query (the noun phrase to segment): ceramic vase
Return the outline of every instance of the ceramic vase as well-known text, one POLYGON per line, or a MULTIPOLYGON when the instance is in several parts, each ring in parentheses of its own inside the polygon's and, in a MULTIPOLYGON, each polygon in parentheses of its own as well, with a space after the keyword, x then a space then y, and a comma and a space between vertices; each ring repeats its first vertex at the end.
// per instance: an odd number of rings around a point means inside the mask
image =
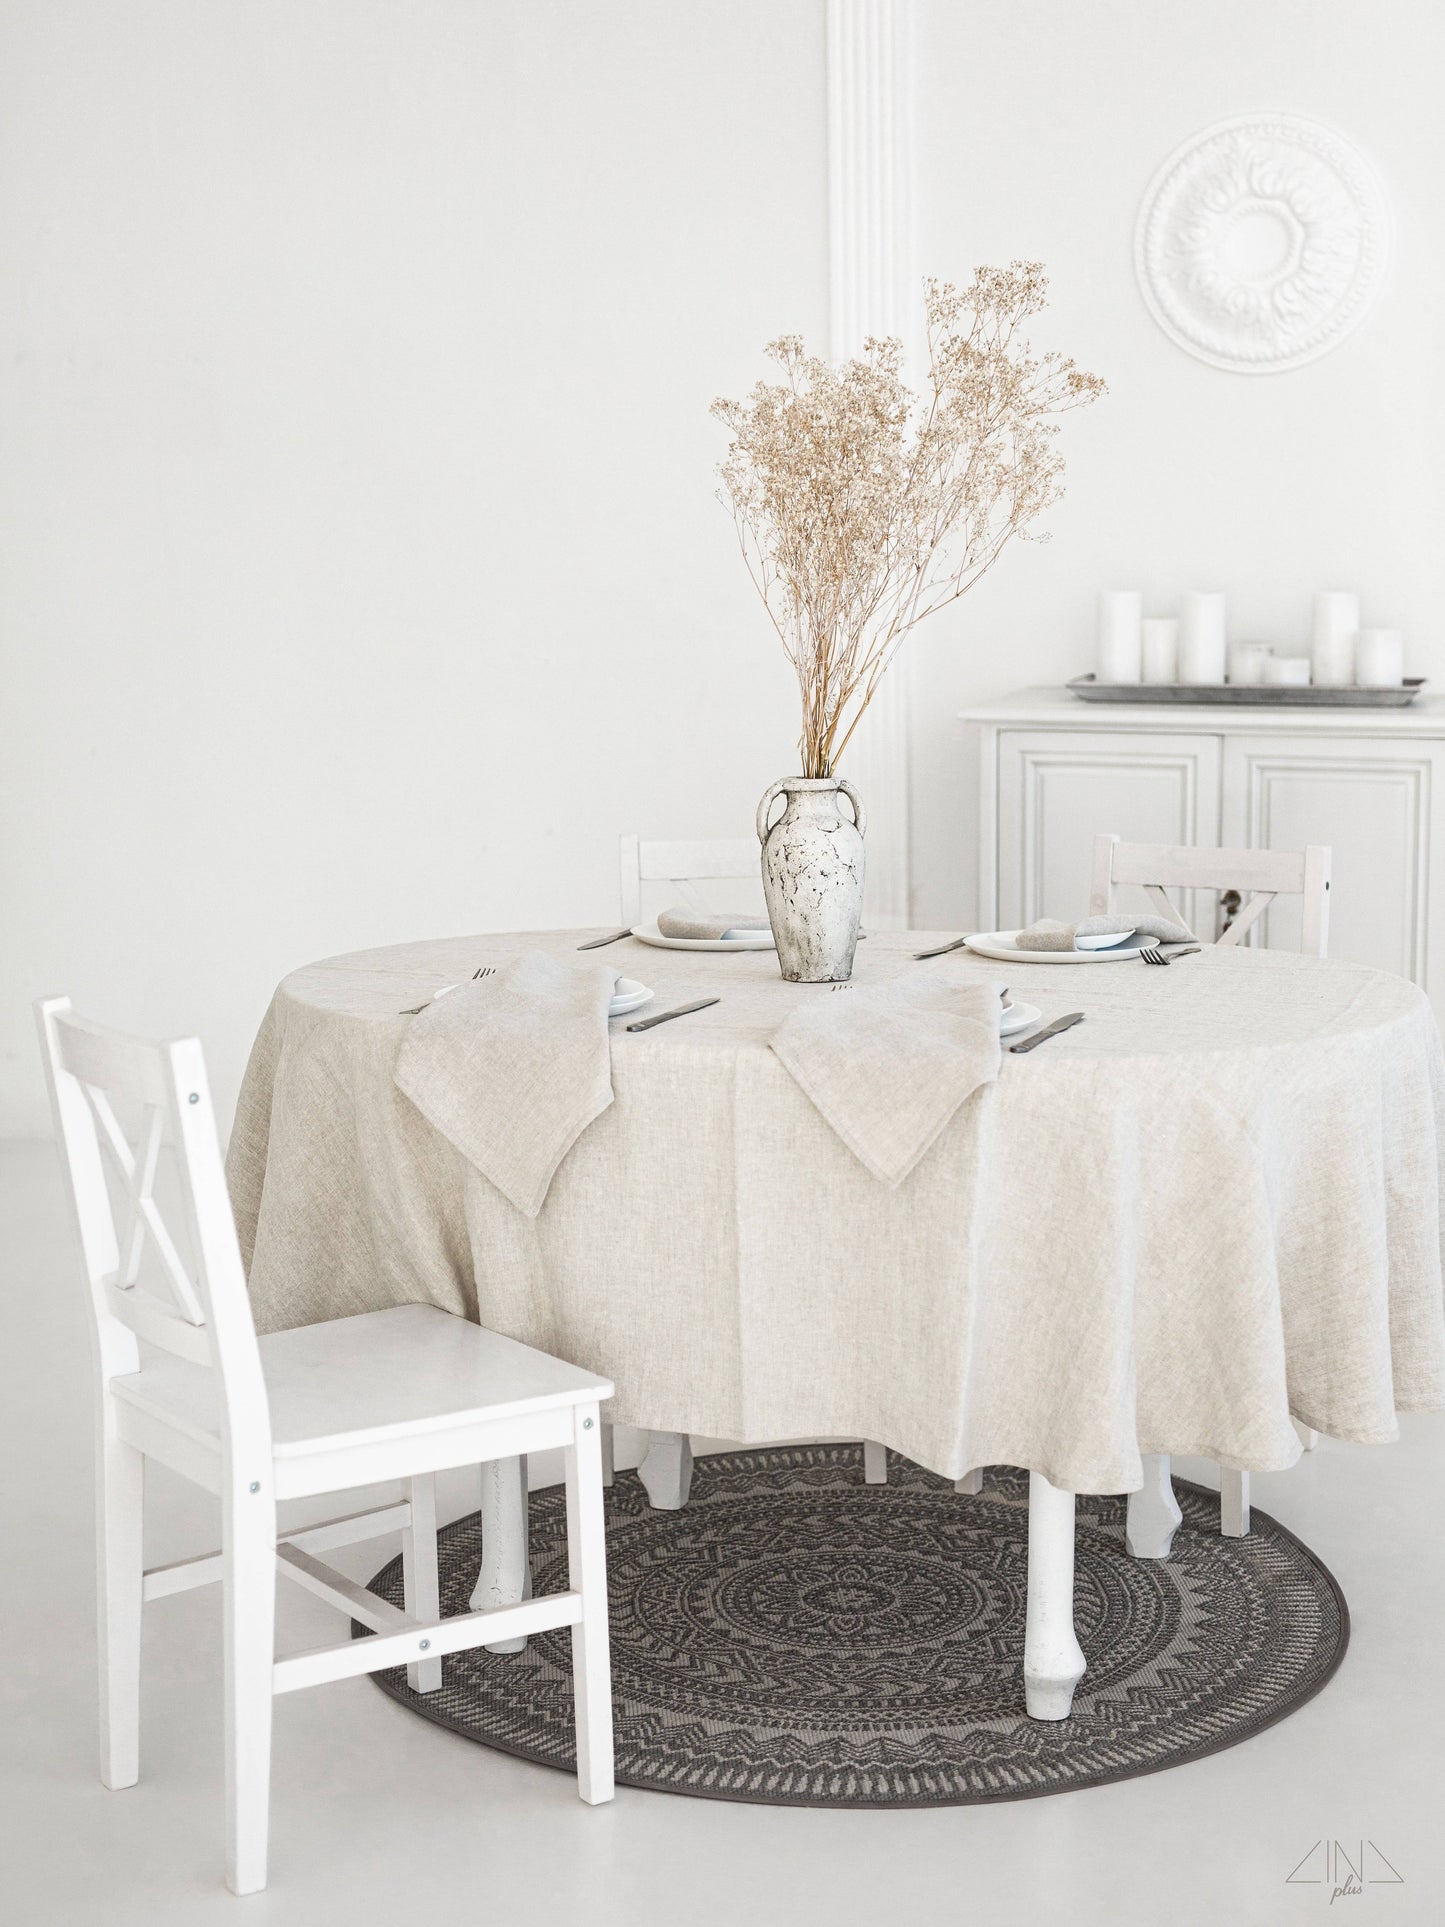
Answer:
POLYGON ((851 975, 862 909, 865 868, 865 811, 851 785, 842 778, 787 778, 771 785, 758 806, 757 829, 762 849, 762 880, 782 976, 792 982, 846 981, 851 975), (771 807, 780 795, 786 800, 781 815, 769 825, 771 807))

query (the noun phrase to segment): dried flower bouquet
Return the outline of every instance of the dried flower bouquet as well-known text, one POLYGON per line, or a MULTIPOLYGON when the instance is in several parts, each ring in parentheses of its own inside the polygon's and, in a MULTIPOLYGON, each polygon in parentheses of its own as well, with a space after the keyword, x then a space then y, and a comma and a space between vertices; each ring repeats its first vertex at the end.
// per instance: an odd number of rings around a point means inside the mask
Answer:
POLYGON ((927 392, 918 399, 901 380, 902 343, 869 338, 861 356, 836 368, 805 352, 801 337, 782 336, 766 350, 784 373, 782 383, 759 382, 745 402, 718 399, 711 410, 732 434, 719 496, 733 512, 746 564, 797 675, 802 696, 801 771, 808 778, 830 778, 900 643, 918 622, 962 596, 1063 491, 1056 416, 1101 396, 1105 383, 1057 354, 1034 355, 1018 330, 1046 303, 1047 279, 1039 263, 1013 262, 1008 269, 981 267, 965 290, 926 282, 927 392))

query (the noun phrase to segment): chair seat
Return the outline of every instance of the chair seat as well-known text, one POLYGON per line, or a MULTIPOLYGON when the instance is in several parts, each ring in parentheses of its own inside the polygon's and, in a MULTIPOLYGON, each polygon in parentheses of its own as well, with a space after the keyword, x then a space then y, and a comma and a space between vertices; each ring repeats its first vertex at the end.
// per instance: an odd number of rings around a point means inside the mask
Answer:
MULTIPOLYGON (((279 1332, 259 1339, 277 1459, 441 1429, 475 1420, 517 1416, 560 1406, 610 1398, 614 1387, 604 1379, 432 1306, 413 1304, 279 1332)), ((115 1397, 202 1442, 219 1441, 221 1430, 219 1384, 212 1370, 161 1354, 139 1371, 110 1380, 115 1397)))

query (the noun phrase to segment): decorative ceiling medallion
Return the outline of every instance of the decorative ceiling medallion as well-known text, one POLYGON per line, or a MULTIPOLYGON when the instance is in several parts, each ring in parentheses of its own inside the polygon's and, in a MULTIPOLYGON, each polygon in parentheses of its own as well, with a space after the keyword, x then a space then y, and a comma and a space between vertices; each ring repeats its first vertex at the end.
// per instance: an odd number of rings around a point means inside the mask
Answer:
POLYGON ((1214 366, 1242 373, 1272 373, 1303 365, 1337 346, 1363 320, 1380 288, 1387 255, 1388 215, 1384 189, 1373 167, 1349 141, 1323 124, 1283 114, 1238 117, 1209 127, 1179 147, 1155 174, 1141 205, 1135 232, 1135 268, 1146 303, 1157 322, 1176 344, 1214 366))

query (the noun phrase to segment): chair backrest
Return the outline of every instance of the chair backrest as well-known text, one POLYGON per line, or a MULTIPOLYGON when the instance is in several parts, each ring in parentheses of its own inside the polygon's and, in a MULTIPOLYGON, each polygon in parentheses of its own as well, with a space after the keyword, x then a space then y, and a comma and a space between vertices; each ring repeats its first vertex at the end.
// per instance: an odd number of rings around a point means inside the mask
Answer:
MULTIPOLYGON (((643 884, 668 882, 683 905, 704 914, 710 907, 695 886, 698 882, 749 880, 760 887, 761 866, 759 845, 755 836, 734 839, 645 841, 634 835, 623 835, 619 841, 620 914, 623 922, 632 927, 641 919, 643 884)), ((724 910, 738 906, 723 905, 724 910)))
MULTIPOLYGON (((1171 889, 1237 893, 1238 899, 1216 941, 1222 945, 1235 945, 1253 930, 1278 895, 1299 895, 1302 899, 1300 953, 1322 958, 1327 955, 1331 854, 1329 846, 1308 846, 1303 852, 1158 846, 1126 843, 1114 835, 1100 834, 1095 839, 1090 914, 1110 914, 1116 909, 1116 890, 1122 885, 1141 885, 1152 904, 1167 916, 1182 916, 1167 893, 1171 889)), ((1210 941, 1208 933, 1199 933, 1202 941, 1210 941)))
POLYGON ((225 1178, 201 1046, 196 1038, 157 1045, 95 1024, 73 1014, 68 998, 51 998, 36 1005, 56 1128, 79 1234, 95 1323, 98 1367, 102 1380, 139 1369, 138 1338, 218 1373, 229 1445, 270 1454, 269 1417, 257 1341, 225 1178), (182 1258, 154 1194, 164 1145, 172 1145, 195 1276, 182 1258), (173 1302, 139 1283, 148 1241, 173 1302), (124 1201, 119 1219, 106 1178, 105 1159, 111 1161, 124 1201), (133 1142, 125 1121, 140 1118, 133 1142))

